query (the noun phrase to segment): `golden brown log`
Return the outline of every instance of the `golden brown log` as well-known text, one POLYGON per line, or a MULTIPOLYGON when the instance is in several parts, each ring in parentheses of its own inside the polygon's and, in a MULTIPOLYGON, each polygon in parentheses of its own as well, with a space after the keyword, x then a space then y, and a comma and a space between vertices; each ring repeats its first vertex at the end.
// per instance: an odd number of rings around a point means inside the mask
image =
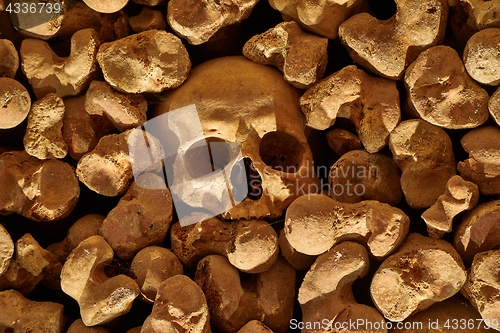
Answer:
POLYGON ((165 238, 171 222, 173 213, 172 198, 163 180, 157 175, 151 173, 147 173, 139 176, 120 200, 115 208, 111 210, 102 223, 100 233, 106 240, 118 257, 127 260, 133 258, 135 254, 145 247, 153 245, 161 245, 165 238))
POLYGON ((372 153, 381 150, 387 143, 389 135, 398 124, 401 118, 399 99, 399 93, 394 82, 386 79, 374 77, 367 74, 352 64, 320 81, 307 90, 300 100, 301 108, 307 119, 307 125, 315 129, 324 130, 334 124, 336 118, 345 118, 350 120, 355 126, 360 139, 367 151, 372 153))
POLYGON ((487 104, 489 98, 488 93, 477 84, 467 73, 457 52, 448 46, 435 46, 421 53, 415 61, 408 67, 404 78, 406 89, 408 93, 407 104, 411 111, 423 119, 434 125, 445 128, 452 129, 474 128, 484 123, 488 119, 487 104))
POLYGON ((409 235, 405 242, 398 251, 386 259, 378 269, 373 277, 370 289, 372 298, 376 306, 387 319, 394 321, 401 321, 413 314, 426 309, 435 303, 446 299, 457 293, 465 283, 467 276, 463 262, 456 250, 446 241, 434 239, 414 233, 409 235))
POLYGON ((273 65, 283 72, 285 80, 296 87, 302 89, 308 88, 322 78, 326 68, 328 57, 327 53, 328 39, 303 32, 299 25, 295 21, 279 23, 277 26, 261 34, 254 36, 246 42, 243 48, 243 54, 251 60, 264 65, 273 65))
POLYGON ((485 126, 470 131, 464 135, 461 141, 462 146, 469 155, 469 158, 462 162, 458 163, 457 168, 461 176, 465 179, 474 182, 479 188, 482 195, 491 195, 500 194, 500 128, 493 126, 485 126))
POLYGON ((159 30, 166 30, 167 26, 163 13, 160 11, 151 9, 145 6, 144 6, 140 13, 135 16, 131 16, 129 19, 129 23, 133 31, 137 32, 141 32, 154 29, 159 30))
POLYGON ((141 93, 145 92, 156 93, 179 86, 188 76, 191 66, 189 56, 180 39, 174 35, 160 30, 149 30, 111 42, 102 44, 97 54, 97 58, 105 79, 112 87, 120 91, 130 93, 141 93))
POLYGON ((366 244, 371 256, 379 260, 386 257, 400 246, 408 233, 410 221, 404 212, 399 209, 386 204, 375 201, 365 201, 354 204, 340 203, 324 195, 314 194, 303 196, 295 200, 288 209, 285 218, 285 234, 290 245, 298 252, 310 255, 317 255, 326 252, 333 246, 345 240, 351 240, 366 244))
POLYGON ((61 304, 50 302, 41 302, 31 301, 15 290, 5 290, 0 293, 0 329, 6 332, 27 332, 36 330, 47 333, 59 333, 63 332, 64 318, 63 312, 65 308, 61 304))
POLYGON ((444 193, 448 180, 455 175, 455 159, 451 139, 444 130, 423 120, 414 119, 401 122, 390 134, 389 144, 394 160, 402 171, 401 180, 401 186, 407 203, 414 209, 428 208, 433 205, 439 196, 444 193))
POLYGON ((353 296, 352 283, 358 278, 364 277, 368 273, 369 267, 369 257, 366 248, 357 243, 347 241, 336 245, 327 252, 320 255, 305 276, 299 290, 298 300, 303 311, 304 333, 335 331, 340 331, 339 327, 349 327, 351 322, 364 323, 356 325, 356 332, 366 332, 387 333, 384 318, 375 308, 357 303, 353 296), (377 323, 381 326, 377 329, 370 329, 367 324, 377 323), (321 331, 316 327, 309 327, 317 322, 322 323, 321 331))
POLYGON ((23 141, 26 152, 32 156, 42 160, 57 158, 61 159, 65 157, 68 151, 68 147, 63 137, 62 131, 65 106, 62 99, 56 93, 50 93, 33 103, 28 118, 28 123, 26 133, 23 141))
POLYGON ((84 91, 95 77, 97 73, 97 62, 95 57, 99 46, 99 38, 97 33, 93 28, 78 30, 71 38, 71 51, 69 57, 58 57, 46 42, 36 39, 25 39, 20 47, 21 65, 22 70, 31 85, 36 96, 40 98, 51 92, 58 94, 61 98, 77 95, 84 91))
POLYGON ((395 162, 389 157, 379 153, 369 153, 364 150, 352 150, 343 155, 334 163, 329 172, 329 196, 338 202, 355 203, 365 200, 374 200, 394 206, 400 202, 402 197, 401 185, 400 180, 401 172, 395 162))
POLYGON ((357 14, 348 19, 339 26, 339 37, 353 60, 357 63, 383 77, 397 80, 401 79, 407 66, 414 61, 420 52, 432 46, 442 43, 445 34, 448 10, 447 0, 428 0, 415 2, 411 0, 396 0, 397 10, 395 14, 387 20, 379 20, 367 13, 357 14))
POLYGON ((277 259, 279 250, 278 245, 278 238, 273 228, 266 222, 262 220, 223 222, 214 217, 182 228, 178 222, 171 227, 171 241, 173 250, 185 266, 192 267, 207 255, 218 254, 225 256, 233 266, 244 272, 253 273, 260 273, 270 268, 277 259))
POLYGON ((468 41, 465 47, 463 57, 465 66, 469 74, 477 81, 483 84, 496 86, 500 85, 500 60, 498 57, 500 38, 500 28, 488 28, 480 31, 473 35, 468 41))
POLYGON ((0 65, 0 77, 14 78, 19 67, 19 57, 16 49, 14 45, 10 40, 6 39, 0 39, 0 58, 2 59, 2 63, 0 65))
POLYGON ((137 253, 134 257, 131 263, 131 269, 134 273, 137 279, 137 283, 141 290, 141 294, 147 302, 154 302, 161 285, 164 281, 173 276, 183 274, 183 267, 179 260, 174 253, 167 249, 157 246, 148 246, 137 253))
POLYGON ((61 286, 63 291, 78 302, 83 323, 87 326, 92 326, 106 323, 113 319, 129 312, 133 301, 140 293, 139 288, 134 280, 124 275, 118 275, 108 279, 104 272, 104 266, 112 261, 113 257, 113 252, 111 248, 101 236, 92 236, 80 243, 72 252, 65 263, 61 273, 61 286))
POLYGON ((14 128, 23 122, 28 115, 31 105, 31 98, 25 87, 16 80, 6 77, 0 77, 0 105, 1 109, 0 116, 0 130, 14 128))
POLYGON ((73 168, 68 164, 62 161, 54 159, 44 160, 43 161, 29 155, 24 151, 3 152, 0 156, 0 182, 3 186, 4 191, 0 191, 0 214, 5 215, 17 213, 35 221, 51 221, 61 219, 69 215, 76 205, 80 194, 80 187, 73 168))
POLYGON ((279 258, 267 271, 257 274, 252 274, 248 280, 242 282, 237 270, 225 257, 218 255, 209 255, 199 262, 194 280, 201 288, 205 294, 210 312, 211 322, 213 331, 226 333, 235 332, 251 320, 260 320, 275 333, 282 333, 287 332, 292 316, 295 293, 295 270, 283 258, 279 258))
POLYGON ((457 175, 450 178, 447 184, 446 191, 437 199, 436 203, 424 212, 422 216, 426 224, 429 235, 434 238, 441 238, 444 234, 452 231, 454 217, 462 212, 473 208, 477 205, 479 198, 479 191, 476 184, 464 180, 459 176, 457 175))
POLYGON ((158 295, 155 301, 151 315, 145 320, 140 333, 164 333, 166 328, 179 333, 210 333, 210 316, 206 298, 199 286, 188 277, 183 275, 176 275, 166 280, 159 286, 158 295))

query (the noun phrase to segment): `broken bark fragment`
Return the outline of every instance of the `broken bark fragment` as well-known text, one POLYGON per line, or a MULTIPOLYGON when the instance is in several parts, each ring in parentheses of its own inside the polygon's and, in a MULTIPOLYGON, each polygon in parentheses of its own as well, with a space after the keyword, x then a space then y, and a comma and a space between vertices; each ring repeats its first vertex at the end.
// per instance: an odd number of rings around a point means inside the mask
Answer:
POLYGON ((365 5, 365 0, 355 0, 347 2, 338 0, 319 2, 313 4, 303 0, 270 0, 269 3, 273 8, 281 12, 282 16, 285 21, 294 21, 299 23, 303 29, 313 32, 321 36, 331 39, 337 38, 339 25, 351 16, 360 12, 365 5))
POLYGON ((2 63, 0 65, 0 77, 14 78, 19 67, 19 57, 16 49, 14 45, 10 40, 6 39, 0 39, 0 59, 2 59, 2 63))
POLYGON ((427 208, 433 205, 439 196, 445 192, 447 181, 456 174, 455 165, 455 159, 451 140, 444 130, 423 120, 412 119, 401 122, 390 134, 389 147, 393 155, 393 159, 402 171, 401 180, 401 186, 407 202, 413 209, 427 208))
POLYGON ((0 293, 0 330, 3 332, 32 332, 59 333, 63 332, 64 318, 64 308, 61 304, 50 302, 39 302, 31 301, 15 290, 5 290, 0 293))
POLYGON ((171 28, 180 36, 188 40, 189 44, 198 45, 206 42, 218 31, 223 28, 240 22, 249 16, 254 6, 257 4, 258 0, 245 0, 239 1, 231 0, 219 3, 206 1, 194 2, 191 0, 173 0, 168 2, 167 16, 167 20, 171 28))
POLYGON ((79 244, 71 253, 64 265, 61 274, 61 287, 64 292, 78 302, 83 323, 87 326, 92 326, 102 324, 129 312, 132 305, 133 300, 139 295, 140 291, 135 281, 124 275, 118 275, 110 278, 105 275, 104 269, 105 265, 110 263, 113 258, 113 252, 111 248, 101 236, 92 236, 79 244))
POLYGON ((173 210, 172 203, 172 198, 162 178, 152 173, 147 173, 139 176, 120 200, 117 205, 108 215, 103 221, 100 232, 112 248, 117 256, 123 259, 132 259, 137 252, 148 246, 162 244, 166 236, 172 217, 173 210))
POLYGON ((131 263, 131 269, 134 273, 137 279, 137 282, 145 299, 150 302, 154 302, 156 298, 159 287, 162 282, 173 276, 183 274, 183 267, 176 255, 166 248, 155 246, 148 246, 137 253, 131 263))
POLYGON ((426 309, 435 303, 446 299, 456 294, 465 283, 467 276, 462 260, 457 252, 448 242, 423 236, 419 234, 414 233, 409 235, 399 250, 383 262, 373 277, 370 288, 371 296, 376 306, 386 318, 392 321, 401 321, 413 314, 426 309))
POLYGON ((136 94, 124 93, 113 90, 110 85, 105 82, 97 81, 92 81, 86 94, 85 103, 85 108, 89 114, 104 114, 115 127, 122 132, 128 129, 134 128, 140 125, 146 121, 147 102, 144 96, 140 94, 136 94))
POLYGON ((463 55, 464 63, 466 69, 470 76, 475 80, 483 84, 496 86, 500 85, 500 58, 498 55, 500 51, 500 28, 488 28, 480 31, 473 35, 468 41, 465 47, 463 55))
POLYGON ((162 333, 167 331, 182 333, 210 333, 210 316, 206 298, 199 286, 188 277, 183 275, 176 275, 166 280, 159 286, 158 295, 154 303, 151 315, 147 317, 141 329, 141 333, 162 333))
POLYGON ((290 205, 286 213, 284 230, 289 243, 296 251, 310 255, 316 255, 324 253, 336 244, 345 240, 351 240, 366 244, 371 256, 378 260, 383 259, 399 247, 408 233, 410 220, 404 212, 389 205, 375 201, 365 201, 354 204, 339 203, 324 195, 310 194, 298 198, 290 205))
POLYGON ((428 209, 422 214, 422 218, 425 222, 427 226, 427 230, 430 236, 434 238, 441 238, 444 234, 452 231, 454 217, 464 211, 472 209, 477 205, 479 198, 479 190, 476 184, 464 180, 459 176, 457 175, 450 178, 447 184, 445 193, 439 196, 435 204, 428 209))
POLYGON ((306 116, 308 126, 316 129, 323 130, 333 125, 337 117, 349 119, 355 126, 360 139, 367 151, 372 153, 381 150, 387 143, 389 135, 400 121, 401 115, 399 101, 399 95, 395 82, 386 79, 369 76, 354 65, 350 65, 322 80, 308 89, 300 99, 301 108, 306 116))
POLYGON ((138 16, 131 16, 129 19, 129 23, 133 31, 137 32, 141 32, 149 30, 166 30, 167 26, 163 13, 160 11, 151 9, 148 7, 144 6, 138 16))
POLYGON ((493 250, 479 253, 475 256, 471 266, 467 282, 464 287, 464 291, 474 307, 479 311, 484 322, 484 324, 499 331, 500 306, 498 296, 500 292, 500 268, 498 264, 500 261, 500 250, 493 250))
POLYGON ((28 115, 31 105, 31 99, 29 94, 25 87, 20 83, 13 79, 5 77, 0 77, 0 130, 13 128, 21 124, 28 115))
POLYGON ((339 37, 354 61, 364 67, 383 77, 396 80, 401 79, 407 66, 416 59, 419 53, 428 48, 442 43, 445 34, 448 10, 447 0, 425 0, 421 1, 405 0, 396 0, 397 11, 389 20, 379 20, 367 13, 357 14, 348 19, 339 26, 339 37))
POLYGON ((295 21, 279 23, 277 26, 261 34, 254 36, 246 42, 243 48, 243 53, 246 57, 255 62, 266 65, 272 65, 278 68, 284 75, 285 80, 294 86, 301 89, 306 89, 321 79, 325 71, 328 59, 327 51, 328 39, 303 32, 299 25, 295 21))
POLYGON ((437 126, 450 129, 474 128, 486 122, 489 116, 487 106, 489 97, 487 92, 470 78, 465 69, 457 52, 448 46, 435 46, 421 53, 416 60, 408 67, 404 78, 406 89, 408 93, 407 104, 411 111, 430 123, 437 126))
POLYGON ((469 131, 461 140, 461 143, 466 152, 469 154, 469 158, 463 162, 459 162, 457 168, 461 176, 465 179, 474 182, 479 188, 482 195, 493 195, 500 194, 500 128, 493 126, 486 126, 469 131))
POLYGON ((253 274, 245 281, 241 280, 238 271, 225 257, 218 255, 210 255, 199 261, 194 280, 201 288, 205 294, 210 312, 211 322, 213 331, 225 333, 235 332, 251 320, 260 320, 275 333, 284 333, 288 331, 292 317, 295 294, 295 271, 284 259, 280 258, 267 271, 257 274, 253 274))
POLYGON ((155 30, 149 30, 111 42, 102 44, 97 54, 97 58, 105 79, 112 87, 120 91, 130 93, 157 93, 179 86, 187 77, 192 66, 186 49, 179 38, 165 31, 155 30))
POLYGON ((0 191, 0 215, 6 215, 16 213, 35 221, 51 221, 63 218, 70 214, 77 202, 80 194, 80 187, 73 168, 65 162, 53 159, 42 161, 29 155, 24 151, 3 152, 0 156, 0 182, 3 186, 4 191, 0 191))
MULTIPOLYGON (((369 269, 369 256, 365 247, 355 242, 343 242, 334 246, 327 252, 319 256, 306 275, 300 287, 298 298, 303 313, 302 322, 311 324, 315 322, 328 323, 332 327, 324 326, 321 332, 332 331, 339 327, 349 327, 349 322, 379 323, 382 328, 374 330, 364 325, 356 325, 357 332, 368 332, 387 333, 382 315, 374 308, 356 302, 352 290, 352 283, 357 279, 365 276, 369 269)), ((305 333, 319 332, 314 328, 306 326, 301 332, 305 333)))
POLYGON ((500 218, 500 200, 496 200, 478 205, 463 218, 455 233, 453 245, 457 251, 466 262, 471 262, 477 253, 500 248, 500 225, 497 223, 500 218))
POLYGON ((28 118, 28 123, 26 133, 24 137, 24 146, 27 153, 40 159, 60 158, 64 158, 68 151, 68 147, 63 137, 62 131, 65 108, 63 101, 57 94, 50 93, 33 103, 28 118))
POLYGON ((227 222, 223 222, 214 217, 188 226, 182 227, 178 222, 173 225, 171 231, 171 238, 172 248, 183 264, 189 267, 193 267, 203 258, 211 254, 219 254, 227 257, 230 263, 241 271, 251 273, 259 273, 265 271, 274 264, 278 256, 278 238, 275 231, 266 221, 258 220, 227 222))
POLYGON ((360 149, 362 148, 362 144, 358 137, 354 134, 353 134, 348 131, 339 128, 335 128, 326 133, 326 138, 329 146, 337 155, 341 156, 350 151, 360 149))
POLYGON ((61 98, 77 95, 86 89, 90 83, 96 77, 97 67, 96 55, 99 45, 99 39, 97 33, 93 28, 79 30, 71 38, 71 51, 69 57, 58 57, 46 42, 36 39, 27 39, 23 40, 20 51, 21 59, 21 67, 28 80, 31 85, 36 96, 40 98, 49 93, 55 92, 61 98))
POLYGON ((374 200, 394 206, 398 204, 402 197, 400 178, 401 173, 398 167, 390 157, 377 153, 372 154, 362 150, 355 150, 346 153, 339 158, 330 169, 329 176, 329 196, 338 202, 355 203, 365 200, 374 200))

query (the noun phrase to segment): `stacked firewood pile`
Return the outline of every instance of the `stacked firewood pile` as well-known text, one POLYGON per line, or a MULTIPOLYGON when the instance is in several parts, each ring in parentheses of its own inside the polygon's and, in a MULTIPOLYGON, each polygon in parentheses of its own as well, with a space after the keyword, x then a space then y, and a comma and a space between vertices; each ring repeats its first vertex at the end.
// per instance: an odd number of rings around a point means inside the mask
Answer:
POLYGON ((219 332, 223 333, 346 332, 467 332, 500 331, 500 87, 500 0, 323 0, 228 0, 224 1, 156 0, 0 0, 0 332, 219 332))

